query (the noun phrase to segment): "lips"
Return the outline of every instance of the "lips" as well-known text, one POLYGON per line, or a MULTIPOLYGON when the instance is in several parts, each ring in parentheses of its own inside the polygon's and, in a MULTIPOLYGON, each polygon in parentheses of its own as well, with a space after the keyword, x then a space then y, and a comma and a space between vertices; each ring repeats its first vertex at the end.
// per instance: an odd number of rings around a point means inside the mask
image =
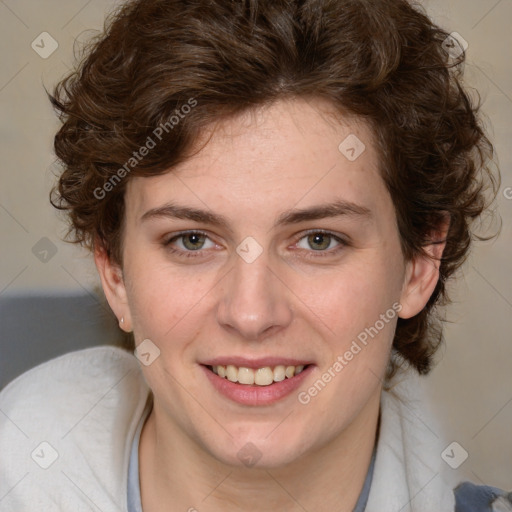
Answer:
POLYGON ((287 358, 264 358, 256 360, 250 360, 238 357, 212 359, 201 366, 208 380, 216 391, 235 402, 245 405, 268 405, 282 399, 296 390, 312 371, 315 365, 310 362, 287 358))
POLYGON ((268 366, 270 367, 274 367, 278 365, 291 366, 298 366, 302 365, 305 366, 312 363, 312 361, 292 358, 273 356, 252 359, 239 356, 229 356, 225 357, 219 357, 205 361, 200 364, 207 366, 216 366, 221 365, 225 366, 232 365, 236 367, 244 367, 256 369, 268 366))
POLYGON ((290 378, 300 374, 310 363, 307 361, 288 358, 270 357, 255 359, 250 359, 234 356, 229 357, 222 357, 211 360, 204 363, 213 373, 232 382, 247 385, 257 385, 264 386, 290 378))

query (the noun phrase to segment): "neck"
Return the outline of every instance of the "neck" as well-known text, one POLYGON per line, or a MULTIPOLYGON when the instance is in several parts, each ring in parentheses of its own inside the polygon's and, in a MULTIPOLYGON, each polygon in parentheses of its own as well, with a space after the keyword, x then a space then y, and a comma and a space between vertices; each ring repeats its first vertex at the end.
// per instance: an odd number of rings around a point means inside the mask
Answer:
POLYGON ((379 416, 380 388, 351 424, 333 440, 309 452, 294 462, 278 468, 262 469, 229 466, 215 459, 183 432, 167 422, 165 416, 155 404, 142 430, 139 449, 139 461, 142 505, 145 512, 177 511, 202 512, 265 512, 270 508, 288 512, 314 510, 318 512, 328 511, 351 512, 356 504, 367 474, 375 442, 379 416), (168 508, 172 502, 173 509, 168 508))

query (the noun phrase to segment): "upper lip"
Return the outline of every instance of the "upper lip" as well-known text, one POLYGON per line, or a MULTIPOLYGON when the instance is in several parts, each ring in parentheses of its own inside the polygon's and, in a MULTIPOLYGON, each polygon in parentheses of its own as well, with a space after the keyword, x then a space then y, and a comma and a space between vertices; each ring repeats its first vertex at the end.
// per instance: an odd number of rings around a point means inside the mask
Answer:
POLYGON ((297 359, 293 358, 272 356, 261 358, 249 358, 238 356, 221 356, 200 363, 207 366, 214 366, 223 365, 221 366, 233 365, 240 368, 241 367, 256 369, 267 367, 274 367, 279 365, 290 366, 298 366, 302 365, 305 366, 312 363, 310 361, 297 359))

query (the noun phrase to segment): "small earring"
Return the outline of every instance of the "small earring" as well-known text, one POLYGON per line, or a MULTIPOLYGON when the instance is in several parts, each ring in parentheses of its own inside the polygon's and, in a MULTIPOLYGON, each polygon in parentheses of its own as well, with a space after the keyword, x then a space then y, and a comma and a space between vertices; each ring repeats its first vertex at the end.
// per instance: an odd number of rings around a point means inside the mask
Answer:
POLYGON ((121 325, 125 324, 124 323, 124 317, 121 317, 120 322, 121 325))

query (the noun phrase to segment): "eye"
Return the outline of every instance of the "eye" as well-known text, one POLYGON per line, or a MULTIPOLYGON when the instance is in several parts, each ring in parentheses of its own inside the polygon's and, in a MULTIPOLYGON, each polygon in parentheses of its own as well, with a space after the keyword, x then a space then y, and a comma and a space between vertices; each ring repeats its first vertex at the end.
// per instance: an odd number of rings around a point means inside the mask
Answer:
MULTIPOLYGON (((326 252, 330 249, 337 248, 339 249, 343 246, 348 244, 339 237, 329 232, 319 231, 312 231, 301 238, 297 244, 297 247, 308 250, 312 250, 315 252, 326 252)), ((329 251, 330 254, 337 252, 337 250, 329 251)))
POLYGON ((174 236, 166 241, 164 245, 172 251, 170 252, 197 252, 203 249, 209 249, 215 247, 215 243, 209 239, 209 237, 204 233, 195 231, 191 232, 184 232, 174 236))

